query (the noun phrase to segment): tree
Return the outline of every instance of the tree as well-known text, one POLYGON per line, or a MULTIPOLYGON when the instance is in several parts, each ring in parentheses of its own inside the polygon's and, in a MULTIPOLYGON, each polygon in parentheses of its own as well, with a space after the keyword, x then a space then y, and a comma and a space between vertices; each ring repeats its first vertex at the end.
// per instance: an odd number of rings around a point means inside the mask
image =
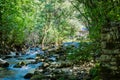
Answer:
POLYGON ((13 1, 7 0, 2 0, 0 1, 1 9, 0 15, 1 19, 1 23, 0 31, 1 31, 0 35, 2 36, 0 40, 2 44, 1 47, 3 47, 3 44, 7 51, 8 49, 7 48, 19 47, 25 44, 31 45, 35 45, 38 43, 43 45, 43 46, 47 44, 54 43, 57 45, 65 39, 67 39, 70 35, 74 34, 74 27, 70 25, 69 20, 74 10, 71 10, 69 9, 73 7, 70 5, 65 7, 66 1, 54 0, 37 0, 33 1, 27 0, 11 0, 13 1), (60 6, 62 5, 63 7, 60 6))
POLYGON ((101 54, 100 61, 100 66, 101 70, 100 75, 103 80, 109 79, 108 78, 112 80, 118 78, 120 73, 118 66, 119 64, 118 60, 119 61, 118 57, 112 56, 114 55, 118 56, 119 51, 119 47, 120 47, 118 39, 120 38, 118 35, 120 31, 119 29, 120 27, 120 11, 119 13, 120 8, 120 4, 119 0, 100 0, 102 1, 96 0, 74 0, 76 1, 72 1, 73 6, 80 12, 79 19, 82 15, 83 20, 87 22, 87 28, 89 29, 90 33, 90 38, 96 42, 96 45, 99 45, 101 50, 101 52, 98 52, 101 54), (116 61, 112 61, 113 57, 115 60, 116 61), (110 65, 113 63, 115 63, 114 65, 110 65), (82 10, 81 8, 82 6, 82 10), (100 45, 101 43, 101 47, 100 45))
POLYGON ((33 19, 34 21, 33 17, 34 15, 33 11, 34 13, 34 7, 32 7, 33 3, 33 1, 26 0, 22 1, 24 0, 11 0, 13 1, 7 0, 2 0, 0 1, 1 11, 1 24, 0 26, 1 38, 0 40, 2 44, 1 45, 1 46, 3 50, 3 51, 8 50, 9 50, 10 47, 15 47, 16 45, 18 46, 19 44, 19 46, 24 43, 25 39, 25 30, 28 29, 32 28, 33 23, 34 25, 33 19))
POLYGON ((39 11, 37 14, 37 17, 36 24, 37 22, 36 26, 36 30, 37 28, 39 33, 40 39, 40 43, 42 43, 42 47, 43 46, 50 43, 55 43, 56 45, 63 41, 63 39, 67 38, 68 35, 71 35, 71 32, 74 33, 73 30, 74 32, 74 27, 70 26, 69 22, 68 21, 70 17, 73 14, 71 13, 73 10, 70 11, 69 8, 63 7, 61 7, 61 5, 66 6, 64 5, 65 1, 49 0, 50 1, 44 0, 46 1, 39 1, 38 5, 37 6, 37 7, 39 11), (40 5, 42 6, 39 6, 40 5))

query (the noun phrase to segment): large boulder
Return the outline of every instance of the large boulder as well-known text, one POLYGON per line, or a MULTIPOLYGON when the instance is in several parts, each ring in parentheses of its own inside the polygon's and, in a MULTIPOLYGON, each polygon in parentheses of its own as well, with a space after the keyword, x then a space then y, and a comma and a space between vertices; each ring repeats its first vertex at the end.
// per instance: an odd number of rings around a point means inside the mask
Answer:
POLYGON ((23 77, 26 79, 30 79, 33 75, 33 73, 28 73, 23 77))
POLYGON ((0 59, 0 67, 5 67, 3 68, 9 67, 9 63, 6 61, 2 59, 0 59))

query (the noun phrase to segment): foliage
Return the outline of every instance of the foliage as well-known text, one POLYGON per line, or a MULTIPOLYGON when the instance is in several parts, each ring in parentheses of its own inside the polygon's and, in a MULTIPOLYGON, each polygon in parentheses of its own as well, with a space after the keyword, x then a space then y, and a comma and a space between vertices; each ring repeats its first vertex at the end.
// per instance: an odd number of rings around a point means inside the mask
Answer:
POLYGON ((40 1, 38 5, 37 5, 39 8, 39 12, 37 14, 36 29, 40 29, 38 30, 39 34, 40 38, 41 36, 40 40, 42 44, 54 43, 58 43, 62 41, 64 38, 68 38, 66 37, 72 34, 70 33, 75 33, 70 31, 75 29, 73 28, 72 28, 68 22, 68 20, 71 14, 73 13, 71 13, 72 9, 70 12, 69 8, 63 6, 62 8, 61 5, 64 5, 65 1, 56 1, 50 0, 48 1, 40 1), (39 6, 40 5, 42 6, 39 6))
POLYGON ((12 48, 16 46, 20 46, 26 44, 30 45, 34 45, 38 43, 45 45, 46 44, 54 43, 58 44, 62 42, 64 39, 73 34, 74 34, 75 31, 74 30, 75 28, 69 24, 69 21, 70 17, 73 13, 73 9, 69 9, 73 7, 71 6, 65 6, 66 1, 58 0, 20 0, 11 0, 13 1, 7 0, 1 0, 0 3, 0 19, 1 17, 0 24, 0 38, 1 44, 0 46, 2 51, 9 50, 8 48, 12 48), (63 7, 60 6, 62 5, 63 7))
POLYGON ((72 60, 73 62, 78 63, 82 61, 89 61, 93 59, 93 54, 92 53, 94 52, 94 48, 97 47, 93 45, 95 44, 88 42, 81 42, 79 48, 68 47, 66 51, 66 52, 68 55, 67 54, 68 59, 72 60))
POLYGON ((90 76, 91 76, 92 80, 99 80, 100 78, 100 74, 99 76, 100 70, 100 63, 96 63, 95 66, 96 67, 91 68, 89 72, 90 76))
MULTIPOLYGON (((101 36, 102 30, 104 27, 110 29, 111 26, 109 24, 113 25, 113 23, 120 22, 120 8, 119 4, 120 6, 120 1, 118 0, 72 0, 71 2, 75 8, 79 11, 79 14, 77 16, 78 18, 83 20, 83 22, 89 30, 89 36, 91 40, 95 42, 95 45, 97 45, 100 47, 93 47, 95 48, 92 48, 96 50, 93 52, 97 52, 97 50, 99 54, 98 54, 99 56, 101 52, 100 52, 101 50, 100 49, 104 47, 100 46, 101 41, 101 36)), ((99 80, 99 75, 98 77, 99 72, 99 68, 98 67, 94 67, 91 71, 91 73, 94 79, 92 80, 99 80)), ((96 54, 92 55, 95 56, 96 56, 96 54)), ((106 70, 105 68, 102 70, 106 70)), ((108 68, 107 71, 109 71, 108 68)), ((109 34, 108 32, 107 34, 109 34)), ((81 56, 80 54, 79 56, 81 56)), ((114 42, 113 43, 114 45, 114 42)))
POLYGON ((101 35, 100 36, 101 28, 105 26, 104 25, 108 26, 106 24, 109 22, 120 21, 120 14, 119 10, 120 10, 119 4, 120 4, 119 0, 100 0, 102 1, 96 0, 74 0, 76 1, 71 1, 71 2, 75 8, 79 11, 79 14, 76 16, 81 19, 82 19, 83 22, 89 30, 90 36, 91 39, 94 40, 99 40, 101 35))
POLYGON ((33 24, 34 19, 32 19, 32 18, 34 14, 33 11, 34 13, 34 7, 32 7, 33 1, 26 0, 22 1, 24 0, 12 0, 14 1, 6 0, 2 0, 0 1, 1 11, 1 18, 0 33, 1 31, 0 36, 1 36, 0 38, 1 44, 2 42, 1 46, 4 50, 7 46, 7 50, 10 47, 12 47, 16 45, 20 45, 24 43, 25 41, 25 36, 26 38, 25 31, 25 30, 31 28, 34 23, 33 24))

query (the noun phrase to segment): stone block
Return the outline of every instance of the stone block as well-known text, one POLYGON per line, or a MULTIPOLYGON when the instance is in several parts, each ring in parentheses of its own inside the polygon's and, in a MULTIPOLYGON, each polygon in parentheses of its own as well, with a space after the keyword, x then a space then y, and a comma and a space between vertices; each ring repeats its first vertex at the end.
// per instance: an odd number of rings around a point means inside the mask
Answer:
POLYGON ((120 53, 120 49, 102 49, 102 52, 107 55, 118 55, 120 53))
POLYGON ((119 38, 119 36, 118 32, 108 32, 110 33, 102 34, 101 35, 101 40, 103 41, 110 42, 114 42, 118 40, 119 38))
POLYGON ((120 53, 120 49, 116 49, 112 52, 115 54, 119 54, 120 53))
POLYGON ((101 40, 104 40, 102 41, 106 40, 106 34, 101 34, 101 40))
POLYGON ((116 58, 112 58, 111 61, 114 61, 112 62, 116 61, 116 58))
POLYGON ((101 55, 100 60, 103 61, 110 61, 112 56, 110 55, 101 55))
POLYGON ((104 41, 102 43, 101 41, 101 46, 104 50, 106 47, 106 42, 104 41))
POLYGON ((115 66, 117 63, 116 62, 112 62, 111 60, 110 64, 111 66, 115 66))
POLYGON ((101 32, 102 30, 102 33, 107 33, 111 31, 111 29, 109 28, 102 28, 101 32))
POLYGON ((106 63, 104 63, 103 62, 102 67, 111 68, 111 65, 106 63))
POLYGON ((115 70, 119 69, 115 66, 111 66, 110 69, 115 70))
POLYGON ((105 54, 112 54, 113 52, 111 50, 107 49, 102 49, 102 52, 105 54))

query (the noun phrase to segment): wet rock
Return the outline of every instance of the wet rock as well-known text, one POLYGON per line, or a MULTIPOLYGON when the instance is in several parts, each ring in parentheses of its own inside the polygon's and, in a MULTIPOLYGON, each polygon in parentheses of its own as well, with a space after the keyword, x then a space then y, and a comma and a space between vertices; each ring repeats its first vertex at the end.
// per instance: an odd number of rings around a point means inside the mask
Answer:
POLYGON ((21 68, 21 67, 26 65, 26 63, 22 61, 22 62, 17 63, 14 67, 15 68, 21 68))
POLYGON ((19 54, 21 53, 15 52, 10 52, 10 54, 5 56, 4 59, 15 58, 19 57, 19 54))
POLYGON ((54 54, 53 57, 56 57, 54 58, 59 59, 60 57, 60 55, 58 54, 54 54))
POLYGON ((13 58, 13 56, 9 55, 7 55, 3 58, 6 59, 13 58))
POLYGON ((28 73, 23 77, 26 79, 30 79, 33 75, 33 73, 28 73))
POLYGON ((19 60, 26 60, 24 58, 20 57, 16 58, 19 60))
POLYGON ((47 68, 51 65, 48 63, 44 62, 40 67, 39 65, 39 69, 38 67, 34 73, 35 74, 43 73, 49 71, 47 68))
POLYGON ((39 59, 40 62, 44 62, 46 60, 44 59, 39 59))
POLYGON ((50 66, 50 64, 46 62, 45 62, 42 64, 43 65, 38 68, 42 69, 40 68, 44 69, 50 66))
POLYGON ((47 59, 49 60, 48 61, 52 62, 56 61, 56 58, 55 57, 51 57, 47 59))
POLYGON ((44 57, 44 56, 39 54, 36 54, 35 60, 38 61, 45 58, 44 57))
POLYGON ((31 57, 28 58, 26 58, 27 60, 31 59, 35 59, 31 57))
POLYGON ((40 58, 42 56, 39 54, 35 54, 37 55, 35 56, 40 58))
POLYGON ((0 59, 0 67, 5 67, 3 68, 9 67, 9 63, 6 61, 2 59, 0 59))
POLYGON ((19 56, 21 54, 17 52, 16 51, 16 56, 19 56))
POLYGON ((29 63, 31 64, 35 64, 39 63, 35 60, 34 60, 29 63))

